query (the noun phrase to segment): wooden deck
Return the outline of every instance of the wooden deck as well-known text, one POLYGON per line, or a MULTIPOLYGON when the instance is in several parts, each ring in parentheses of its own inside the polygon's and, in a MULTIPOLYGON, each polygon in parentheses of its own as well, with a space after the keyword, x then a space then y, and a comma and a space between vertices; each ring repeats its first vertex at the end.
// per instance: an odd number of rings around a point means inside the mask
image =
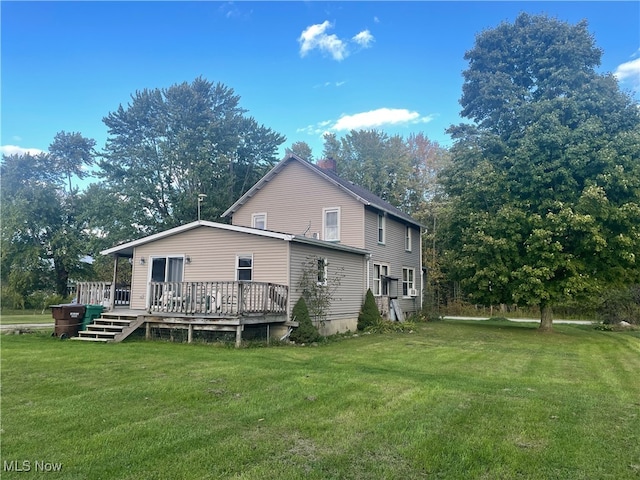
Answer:
POLYGON ((235 346, 239 347, 243 339, 242 334, 246 326, 265 326, 267 342, 275 326, 274 334, 279 330, 285 330, 289 327, 297 326, 297 322, 289 322, 285 312, 278 314, 269 313, 265 314, 224 315, 218 314, 181 314, 173 312, 149 312, 145 310, 134 310, 126 308, 116 308, 104 313, 84 330, 74 339, 99 342, 120 342, 139 329, 144 328, 146 339, 152 339, 152 330, 157 329, 169 332, 170 339, 175 331, 182 331, 186 332, 188 344, 193 342, 195 332, 231 332, 235 334, 235 346))
POLYGON ((146 338, 151 338, 152 329, 175 331, 184 329, 187 333, 187 341, 192 342, 195 331, 234 332, 236 346, 240 346, 245 326, 265 325, 268 339, 272 327, 287 328, 293 324, 287 319, 288 286, 262 282, 223 281, 205 281, 201 282, 151 282, 147 285, 148 305, 145 310, 133 310, 127 305, 131 291, 116 287, 111 282, 83 282, 78 284, 77 303, 82 304, 100 304, 105 306, 105 312, 75 338, 82 340, 119 342, 143 326, 146 338))

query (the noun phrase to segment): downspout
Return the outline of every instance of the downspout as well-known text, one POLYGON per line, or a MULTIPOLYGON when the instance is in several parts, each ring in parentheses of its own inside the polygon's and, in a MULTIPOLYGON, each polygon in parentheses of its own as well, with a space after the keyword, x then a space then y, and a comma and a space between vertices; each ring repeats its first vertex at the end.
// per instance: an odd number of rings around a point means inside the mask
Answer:
POLYGON ((419 310, 422 310, 424 290, 425 278, 423 266, 423 249, 422 251, 423 246, 422 227, 419 227, 419 248, 420 280, 420 288, 419 293, 420 291, 419 302, 419 310))
POLYGON ((365 292, 370 289, 370 270, 371 254, 367 254, 366 257, 366 288, 365 292))

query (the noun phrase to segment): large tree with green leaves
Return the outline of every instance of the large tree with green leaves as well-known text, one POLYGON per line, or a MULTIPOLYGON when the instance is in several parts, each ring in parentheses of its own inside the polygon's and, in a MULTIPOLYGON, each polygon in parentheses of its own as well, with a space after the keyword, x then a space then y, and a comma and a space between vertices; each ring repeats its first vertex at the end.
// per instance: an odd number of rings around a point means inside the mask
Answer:
POLYGON ((73 188, 72 181, 74 177, 81 180, 85 178, 89 175, 87 168, 93 164, 95 153, 94 148, 96 144, 95 140, 83 137, 80 132, 73 132, 69 133, 62 131, 56 134, 53 141, 49 147, 49 154, 54 167, 60 174, 64 176, 68 185, 68 190, 70 195, 74 195, 76 189, 73 188))
POLYGON ((191 221, 196 219, 198 194, 208 195, 202 205, 202 219, 216 220, 227 207, 254 184, 276 161, 276 152, 284 137, 259 124, 239 106, 240 98, 231 89, 221 84, 214 84, 202 78, 196 78, 193 82, 177 84, 165 89, 142 90, 135 93, 126 108, 122 106, 104 118, 109 135, 103 157, 99 164, 106 188, 127 208, 126 218, 109 219, 108 223, 131 224, 139 233, 151 233, 191 221))
POLYGON ((552 329, 553 306, 572 301, 587 301, 609 285, 635 281, 640 277, 640 109, 630 96, 620 90, 614 76, 596 72, 602 54, 584 22, 573 25, 542 15, 520 14, 514 23, 504 23, 477 36, 475 46, 464 55, 470 66, 464 73, 461 114, 473 122, 451 127, 453 163, 442 178, 451 202, 447 234, 449 263, 453 277, 459 280, 474 301, 485 304, 514 303, 540 306, 542 331, 552 329))
MULTIPOLYGON (((14 306, 24 305, 29 295, 37 291, 53 291, 66 296, 68 280, 82 278, 91 267, 83 259, 88 252, 86 248, 86 231, 76 217, 77 202, 73 198, 72 192, 66 192, 64 186, 69 179, 68 171, 60 167, 60 158, 47 154, 34 156, 27 154, 4 157, 0 169, 0 199, 2 219, 1 234, 1 269, 3 294, 12 299, 14 306)), ((90 163, 92 157, 74 162, 78 169, 90 163)), ((93 141, 78 137, 88 144, 93 141)))

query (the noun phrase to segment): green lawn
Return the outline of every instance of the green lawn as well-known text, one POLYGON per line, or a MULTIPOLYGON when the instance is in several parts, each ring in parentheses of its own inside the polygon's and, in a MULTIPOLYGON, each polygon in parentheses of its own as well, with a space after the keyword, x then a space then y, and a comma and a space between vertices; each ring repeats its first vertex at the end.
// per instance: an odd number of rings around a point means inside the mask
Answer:
POLYGON ((439 322, 419 325, 415 333, 357 336, 314 347, 233 348, 201 344, 131 341, 111 345, 57 340, 44 333, 2 336, 2 479, 27 478, 24 473, 9 472, 10 461, 31 462, 30 478, 101 479, 418 479, 639 479, 640 473, 640 333, 602 332, 586 326, 557 326, 554 334, 538 334, 536 325, 505 322, 439 322), (62 473, 36 473, 36 461, 62 464, 62 473))
POLYGON ((0 316, 0 324, 2 325, 38 323, 55 323, 50 309, 46 309, 43 314, 39 309, 38 311, 30 310, 3 310, 0 316))

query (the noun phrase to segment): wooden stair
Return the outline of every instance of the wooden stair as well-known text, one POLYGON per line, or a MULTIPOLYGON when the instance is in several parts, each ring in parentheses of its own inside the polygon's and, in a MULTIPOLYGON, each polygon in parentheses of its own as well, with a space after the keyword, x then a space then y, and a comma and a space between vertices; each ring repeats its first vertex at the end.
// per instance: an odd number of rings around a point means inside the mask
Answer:
POLYGON ((101 342, 120 342, 126 338, 144 323, 144 316, 125 315, 109 312, 105 312, 91 324, 87 325, 86 330, 80 331, 77 337, 73 337, 73 340, 101 342))

